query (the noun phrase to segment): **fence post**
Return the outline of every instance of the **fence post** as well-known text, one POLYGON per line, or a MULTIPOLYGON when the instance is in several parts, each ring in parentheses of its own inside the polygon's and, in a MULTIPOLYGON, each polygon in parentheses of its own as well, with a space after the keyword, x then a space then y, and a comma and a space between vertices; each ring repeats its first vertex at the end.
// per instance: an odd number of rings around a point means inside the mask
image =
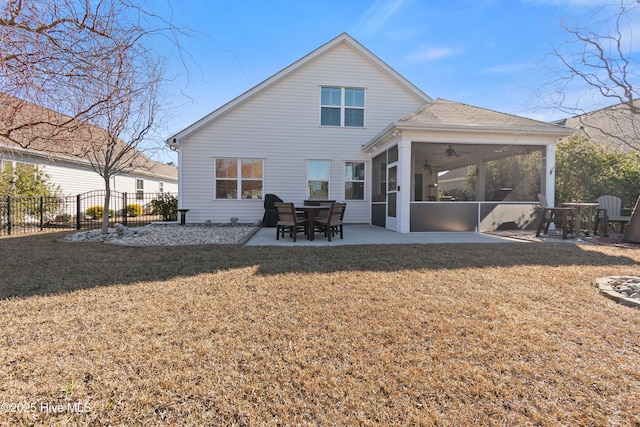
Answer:
POLYGON ((81 229, 81 207, 80 203, 81 199, 80 194, 77 194, 76 199, 76 229, 79 230, 81 229))
POLYGON ((44 227, 43 228, 44 218, 44 196, 40 196, 39 204, 40 216, 40 231, 42 231, 44 227))
POLYGON ((127 208, 127 194, 128 193, 124 192, 122 198, 123 196, 123 211, 122 209, 123 215, 123 220, 122 222, 124 226, 127 226, 127 213, 128 215, 127 208))
POLYGON ((11 236, 12 231, 12 227, 11 208, 11 196, 7 196, 7 234, 11 236))

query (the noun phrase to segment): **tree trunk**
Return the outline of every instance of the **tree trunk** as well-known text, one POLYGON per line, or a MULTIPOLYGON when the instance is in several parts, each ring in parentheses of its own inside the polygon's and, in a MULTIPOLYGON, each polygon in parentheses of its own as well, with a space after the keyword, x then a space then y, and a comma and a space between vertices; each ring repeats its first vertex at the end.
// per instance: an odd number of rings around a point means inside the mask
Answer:
POLYGON ((110 180, 108 176, 104 179, 105 183, 105 192, 104 207, 102 223, 101 234, 105 234, 108 232, 109 220, 110 196, 110 180))

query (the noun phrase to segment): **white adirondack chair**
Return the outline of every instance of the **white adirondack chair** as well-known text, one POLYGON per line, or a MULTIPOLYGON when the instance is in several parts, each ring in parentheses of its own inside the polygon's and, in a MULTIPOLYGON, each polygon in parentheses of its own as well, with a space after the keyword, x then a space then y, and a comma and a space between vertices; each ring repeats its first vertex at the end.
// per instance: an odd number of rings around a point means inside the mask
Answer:
POLYGON ((608 237, 609 227, 610 223, 620 223, 620 233, 623 233, 624 225, 628 223, 631 217, 622 215, 622 202, 620 197, 609 195, 604 195, 597 198, 598 206, 594 232, 595 234, 601 222, 603 226, 603 235, 608 237))

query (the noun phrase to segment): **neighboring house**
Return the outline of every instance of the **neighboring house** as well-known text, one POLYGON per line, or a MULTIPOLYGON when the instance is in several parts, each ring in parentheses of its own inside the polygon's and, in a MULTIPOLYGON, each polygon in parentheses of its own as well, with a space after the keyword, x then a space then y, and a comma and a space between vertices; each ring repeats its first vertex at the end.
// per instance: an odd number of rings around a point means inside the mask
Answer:
MULTIPOLYGON (((599 144, 606 144, 626 152, 630 151, 632 146, 640 150, 640 120, 638 111, 632 112, 629 106, 625 104, 617 104, 615 105, 572 117, 557 123, 573 129, 583 131, 590 140, 599 144)), ((640 103, 635 102, 636 108, 640 108, 640 103)))
MULTIPOLYGON (((105 190, 104 179, 94 171, 87 160, 60 155, 49 155, 45 152, 15 148, 10 148, 0 140, 0 169, 20 164, 34 165, 48 175, 50 183, 59 187, 63 195, 75 195, 96 190, 105 190)), ((176 193, 178 189, 177 171, 175 167, 163 164, 147 159, 145 167, 129 173, 125 173, 111 178, 111 190, 133 194, 140 192, 145 193, 171 192, 176 193)))
MULTIPOLYGON (((81 149, 85 143, 81 132, 72 132, 63 135, 65 139, 61 140, 61 134, 56 135, 57 140, 47 141, 45 136, 43 140, 35 140, 28 148, 24 148, 6 138, 0 137, 0 170, 20 164, 34 165, 48 175, 50 183, 59 187, 63 195, 74 195, 96 190, 103 190, 105 186, 103 178, 93 170, 88 158, 81 149), (64 150, 72 146, 77 147, 76 155, 65 154, 64 150), (69 144, 62 149, 55 149, 65 144, 69 144)), ((140 152, 135 161, 137 165, 133 171, 116 176, 111 179, 111 191, 134 193, 178 192, 177 168, 153 161, 140 152)), ((59 120, 66 117, 52 111, 30 104, 22 111, 28 111, 28 116, 42 115, 59 120)), ((16 99, 3 94, 0 98, 0 116, 6 116, 16 99)), ((23 121, 29 120, 23 117, 23 121)))
POLYGON ((263 217, 263 196, 272 192, 284 200, 300 204, 307 199, 333 199, 347 201, 345 223, 372 223, 396 231, 479 231, 510 223, 525 228, 532 220, 537 201, 510 204, 485 201, 483 191, 479 190, 475 202, 451 202, 427 201, 438 183, 438 172, 473 165, 478 169, 478 183, 484 183, 484 162, 535 150, 545 150, 541 187, 550 200, 554 200, 555 141, 573 132, 563 127, 440 99, 433 100, 347 34, 342 34, 233 100, 168 139, 166 143, 179 152, 179 203, 181 208, 189 209, 188 222, 228 222, 230 217, 238 217, 240 222, 253 222, 263 217), (438 167, 425 169, 425 161, 438 167))
POLYGON ((447 194, 453 191, 461 191, 466 190, 467 186, 466 184, 469 175, 472 171, 470 166, 465 166, 465 167, 447 171, 439 175, 438 180, 438 190, 443 193, 447 194))

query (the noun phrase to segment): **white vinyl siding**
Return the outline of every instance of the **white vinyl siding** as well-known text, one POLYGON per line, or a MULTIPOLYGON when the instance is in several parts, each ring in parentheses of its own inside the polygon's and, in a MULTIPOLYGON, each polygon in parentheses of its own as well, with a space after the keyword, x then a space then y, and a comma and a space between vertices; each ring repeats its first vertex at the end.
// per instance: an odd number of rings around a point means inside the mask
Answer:
MULTIPOLYGON (((391 123, 411 113, 424 104, 423 100, 347 44, 340 44, 304 65, 181 140, 181 177, 182 181, 180 206, 190 210, 187 220, 191 222, 203 222, 207 220, 218 223, 228 222, 230 217, 238 217, 240 223, 251 223, 262 218, 264 214, 263 200, 239 200, 219 201, 214 198, 214 171, 211 158, 263 158, 263 194, 275 194, 285 201, 301 203, 308 197, 307 164, 309 160, 324 159, 330 162, 329 199, 344 200, 345 161, 358 161, 370 166, 370 158, 360 148, 391 123), (362 88, 366 90, 366 128, 330 127, 319 127, 320 86, 362 88)), ((368 223, 370 219, 370 190, 366 188, 365 201, 349 200, 344 221, 354 223, 368 223)), ((370 180, 370 167, 366 167, 366 179, 370 180)))

